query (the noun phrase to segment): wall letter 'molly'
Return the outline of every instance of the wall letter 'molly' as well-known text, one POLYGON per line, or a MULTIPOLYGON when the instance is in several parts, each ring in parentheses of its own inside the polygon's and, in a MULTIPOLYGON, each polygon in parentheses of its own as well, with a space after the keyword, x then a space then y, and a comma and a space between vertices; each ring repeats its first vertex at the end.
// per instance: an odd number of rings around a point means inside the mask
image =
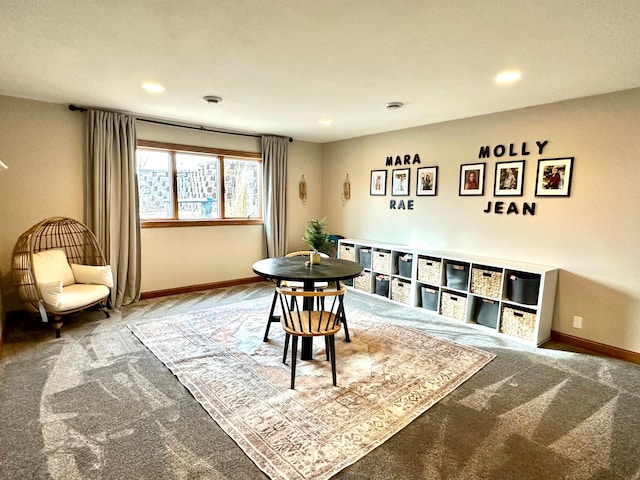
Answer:
POLYGON ((536 141, 536 143, 538 147, 538 151, 539 155, 542 155, 544 149, 548 142, 548 140, 544 140, 546 141, 536 141))
POLYGON ((490 156, 490 146, 481 146, 480 149, 478 158, 489 158, 490 156))

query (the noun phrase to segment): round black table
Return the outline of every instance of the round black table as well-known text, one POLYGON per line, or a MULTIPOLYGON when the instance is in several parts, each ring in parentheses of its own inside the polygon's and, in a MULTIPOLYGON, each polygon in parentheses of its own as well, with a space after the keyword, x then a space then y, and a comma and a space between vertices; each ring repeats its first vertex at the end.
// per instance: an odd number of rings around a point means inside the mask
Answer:
MULTIPOLYGON (((361 274, 363 267, 358 263, 343 259, 329 258, 322 258, 320 263, 308 267, 304 264, 309 260, 308 256, 294 256, 290 257, 280 257, 263 259, 254 263, 252 268, 255 273, 267 279, 298 281, 304 283, 304 291, 314 291, 314 282, 324 282, 339 281, 354 278, 361 274)), ((301 359, 308 360, 312 359, 312 337, 302 337, 301 359)), ((312 309, 312 304, 306 304, 305 308, 312 309)))

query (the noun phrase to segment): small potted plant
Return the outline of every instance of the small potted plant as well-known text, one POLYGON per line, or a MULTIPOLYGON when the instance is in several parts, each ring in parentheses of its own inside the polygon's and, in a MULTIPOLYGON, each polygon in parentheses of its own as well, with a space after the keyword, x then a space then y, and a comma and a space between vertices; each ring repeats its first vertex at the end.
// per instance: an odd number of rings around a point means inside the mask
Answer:
POLYGON ((310 260, 312 264, 316 264, 320 263, 320 252, 325 252, 329 244, 329 239, 328 235, 325 231, 326 218, 321 220, 312 220, 308 221, 303 238, 302 239, 309 247, 312 252, 310 260))

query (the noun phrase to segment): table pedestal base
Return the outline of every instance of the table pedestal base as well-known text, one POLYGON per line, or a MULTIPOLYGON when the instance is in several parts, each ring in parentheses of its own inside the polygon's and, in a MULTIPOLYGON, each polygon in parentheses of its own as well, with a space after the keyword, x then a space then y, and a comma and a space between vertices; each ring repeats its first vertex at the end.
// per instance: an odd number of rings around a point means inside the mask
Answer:
POLYGON ((313 344, 313 337, 302 337, 301 359, 304 360, 312 360, 313 344))

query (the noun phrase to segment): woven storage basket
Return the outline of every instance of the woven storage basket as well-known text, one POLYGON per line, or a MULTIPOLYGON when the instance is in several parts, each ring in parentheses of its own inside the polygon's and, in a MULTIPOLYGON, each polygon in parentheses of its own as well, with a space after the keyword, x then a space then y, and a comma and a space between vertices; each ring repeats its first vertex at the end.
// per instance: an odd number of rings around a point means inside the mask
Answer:
POLYGON ((500 332, 509 335, 530 341, 534 340, 536 321, 536 315, 533 313, 505 306, 503 309, 500 324, 500 332))
POLYGON ((383 251, 375 250, 372 254, 372 269, 376 272, 389 275, 391 274, 392 258, 391 253, 383 251))
POLYGON ((410 282, 406 282, 401 280, 397 278, 393 278, 391 288, 391 296, 392 300, 406 304, 410 304, 410 292, 411 286, 410 282))
POLYGON ((459 295, 444 291, 441 294, 441 309, 440 313, 444 316, 456 319, 461 321, 465 320, 467 301, 466 296, 459 295))
POLYGON ((363 272, 360 276, 356 277, 354 281, 354 287, 358 290, 365 291, 363 292, 371 293, 371 272, 363 272))
POLYGON ((346 260, 355 261, 355 249, 353 245, 348 245, 340 244, 339 258, 346 260))
POLYGON ((441 282, 441 266, 442 264, 440 259, 426 258, 418 258, 418 279, 419 281, 439 286, 441 282))
POLYGON ((502 283, 502 275, 501 271, 477 268, 472 268, 471 291, 473 293, 499 299, 502 283))

